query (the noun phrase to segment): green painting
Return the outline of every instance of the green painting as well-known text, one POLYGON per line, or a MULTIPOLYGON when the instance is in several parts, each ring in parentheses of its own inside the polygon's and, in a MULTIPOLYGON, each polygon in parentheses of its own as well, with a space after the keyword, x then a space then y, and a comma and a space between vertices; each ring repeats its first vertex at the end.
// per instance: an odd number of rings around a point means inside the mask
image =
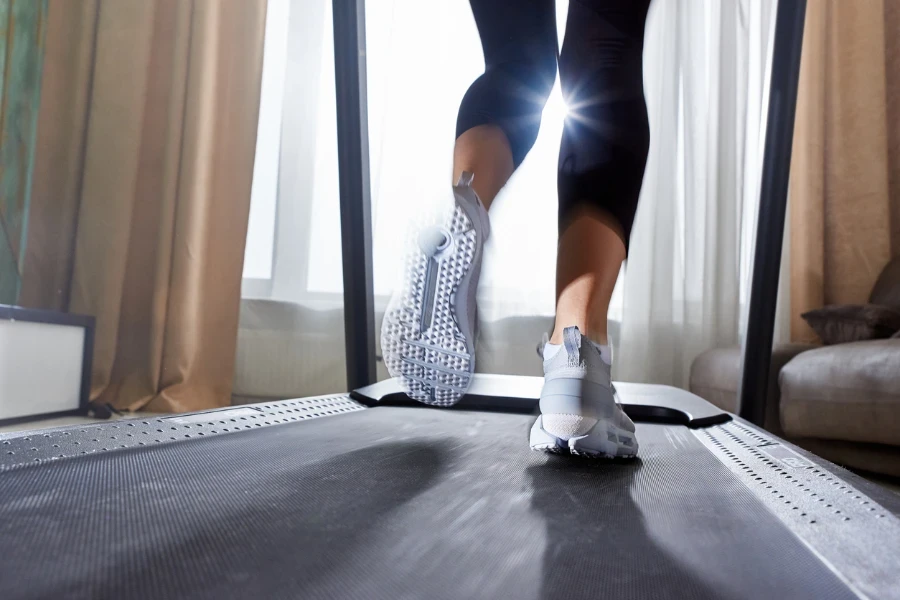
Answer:
POLYGON ((0 0, 0 304, 15 304, 18 296, 25 245, 41 81, 45 21, 47 12, 47 0, 0 0))

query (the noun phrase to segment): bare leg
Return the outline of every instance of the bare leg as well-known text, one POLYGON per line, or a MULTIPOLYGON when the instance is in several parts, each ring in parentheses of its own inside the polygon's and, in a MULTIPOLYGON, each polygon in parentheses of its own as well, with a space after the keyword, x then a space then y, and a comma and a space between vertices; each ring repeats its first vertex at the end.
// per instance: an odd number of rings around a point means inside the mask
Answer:
POLYGON ((557 318, 552 342, 562 342, 564 327, 574 326, 595 343, 607 344, 607 313, 614 286, 627 252, 627 245, 637 208, 650 142, 649 124, 643 90, 642 62, 645 22, 651 0, 581 0, 570 3, 565 38, 559 61, 559 73, 563 94, 572 112, 566 122, 561 144, 558 181, 561 224, 557 264, 557 318))
POLYGON ((556 322, 551 342, 561 345, 544 361, 545 381, 540 400, 541 416, 531 429, 530 444, 533 449, 603 457, 635 457, 638 450, 634 424, 616 401, 608 353, 580 339, 578 333, 601 345, 608 345, 607 314, 614 286, 627 253, 628 241, 636 210, 649 146, 649 127, 644 99, 641 62, 645 20, 650 0, 581 0, 570 2, 564 43, 558 63, 562 91, 571 112, 566 121, 560 151, 558 178, 560 230, 557 259, 557 297, 556 322))
POLYGON ((472 186, 487 210, 493 200, 511 176, 514 170, 513 158, 508 139, 499 127, 492 125, 480 125, 466 131, 456 140, 454 151, 453 184, 457 181, 463 172, 474 173, 472 186))
POLYGON ((571 223, 561 234, 558 246, 556 292, 557 298, 555 327, 550 343, 562 344, 564 327, 577 326, 582 333, 598 344, 607 344, 607 314, 611 297, 626 252, 621 225, 609 215, 595 210, 583 209, 576 214, 571 223))
POLYGON ((634 457, 638 450, 634 424, 618 404, 610 380, 610 357, 606 357, 589 343, 578 343, 577 333, 563 330, 575 326, 591 340, 602 345, 607 344, 607 310, 618 273, 626 254, 622 227, 617 219, 594 208, 581 208, 570 213, 571 217, 560 236, 557 265, 557 306, 556 323, 552 342, 561 345, 544 364, 545 381, 540 400, 541 415, 532 426, 530 440, 531 449, 599 457, 634 457), (576 360, 580 369, 570 368, 576 360))
POLYGON ((475 371, 476 297, 484 246, 491 230, 484 208, 488 208, 537 139, 543 109, 556 77, 558 48, 554 0, 471 0, 472 11, 481 39, 486 71, 471 84, 461 101, 457 118, 452 185, 459 181, 462 172, 472 173, 475 178, 446 196, 448 206, 452 196, 453 210, 427 216, 432 222, 412 233, 415 243, 409 245, 402 286, 395 292, 381 330, 381 346, 385 365, 411 398, 433 405, 448 406, 458 401, 468 389, 475 371), (476 193, 482 206, 476 206, 476 193))
MULTIPOLYGON (((596 343, 608 344, 607 314, 613 290, 626 254, 622 228, 613 217, 601 211, 584 209, 577 213, 560 237, 558 247, 556 292, 557 300, 556 325, 550 342, 561 345, 563 328, 573 325, 596 343)), ((512 154, 506 136, 499 127, 484 124, 464 132, 457 140, 454 152, 454 182, 463 171, 474 173, 473 187, 487 209, 514 171, 512 154)))

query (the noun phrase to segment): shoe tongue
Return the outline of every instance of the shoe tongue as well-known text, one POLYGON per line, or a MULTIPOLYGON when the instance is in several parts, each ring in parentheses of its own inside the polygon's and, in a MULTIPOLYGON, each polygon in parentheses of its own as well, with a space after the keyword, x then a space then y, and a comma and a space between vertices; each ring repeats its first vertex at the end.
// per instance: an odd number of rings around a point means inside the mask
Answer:
POLYGON ((544 361, 544 352, 545 348, 549 342, 549 335, 545 332, 542 336, 541 342, 537 345, 536 350, 539 357, 544 361))
POLYGON ((565 348, 568 355, 571 356, 580 354, 582 336, 577 326, 572 326, 564 329, 563 335, 565 348))

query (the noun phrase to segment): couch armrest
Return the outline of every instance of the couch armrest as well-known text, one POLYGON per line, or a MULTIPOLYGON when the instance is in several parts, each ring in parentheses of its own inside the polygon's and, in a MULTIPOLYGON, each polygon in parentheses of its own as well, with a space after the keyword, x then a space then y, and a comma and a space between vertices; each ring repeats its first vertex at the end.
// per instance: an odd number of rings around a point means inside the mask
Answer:
MULTIPOLYGON (((690 391, 705 399, 721 409, 733 412, 738 412, 737 398, 741 375, 742 351, 740 345, 710 350, 698 356, 692 364, 690 376, 690 391)), ((778 417, 780 397, 778 383, 778 376, 782 367, 799 354, 816 347, 808 344, 778 344, 773 350, 767 398, 765 428, 777 435, 781 432, 780 421, 778 417)))

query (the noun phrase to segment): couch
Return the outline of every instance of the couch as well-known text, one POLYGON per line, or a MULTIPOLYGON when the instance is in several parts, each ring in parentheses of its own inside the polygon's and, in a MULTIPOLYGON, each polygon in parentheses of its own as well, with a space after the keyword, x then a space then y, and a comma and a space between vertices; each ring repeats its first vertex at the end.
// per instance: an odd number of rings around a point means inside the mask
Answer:
MULTIPOLYGON (((767 400, 765 428, 827 459, 851 468, 900 478, 900 330, 885 340, 890 331, 870 328, 874 333, 857 333, 856 336, 877 335, 873 340, 827 339, 834 334, 823 328, 820 333, 828 343, 820 346, 801 344, 776 345, 773 351, 767 400)), ((741 348, 733 347, 711 350, 699 356, 692 365, 690 380, 691 391, 723 409, 736 412, 741 363, 741 348)), ((900 311, 900 256, 887 266, 873 289, 867 307, 890 306, 900 311)), ((824 313, 848 313, 848 307, 825 307, 806 320, 812 322, 824 313)), ((849 335, 845 329, 840 335, 849 335)))

